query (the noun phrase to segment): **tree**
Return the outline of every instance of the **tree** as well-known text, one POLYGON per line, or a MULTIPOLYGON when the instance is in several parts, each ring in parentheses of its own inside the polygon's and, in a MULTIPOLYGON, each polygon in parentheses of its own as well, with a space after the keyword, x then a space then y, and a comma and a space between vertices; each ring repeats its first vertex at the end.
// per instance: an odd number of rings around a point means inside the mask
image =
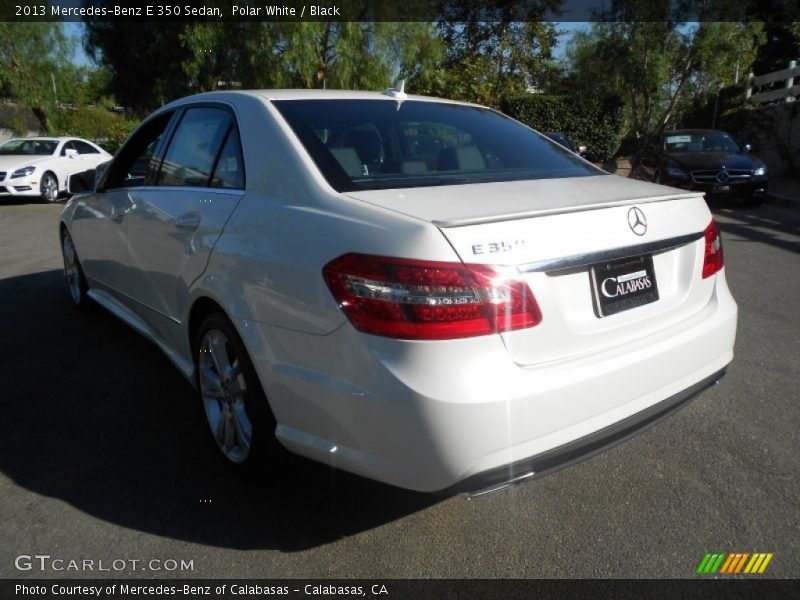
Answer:
MULTIPOLYGON (((613 22, 594 23, 591 32, 576 36, 568 51, 572 61, 571 84, 584 93, 609 92, 618 94, 625 100, 632 131, 644 144, 648 138, 662 130, 681 115, 697 97, 733 80, 737 61, 751 61, 756 47, 762 38, 762 25, 758 23, 729 23, 703 22, 691 24, 668 20, 669 12, 663 12, 660 20, 644 21, 643 17, 653 19, 653 5, 647 5, 648 17, 640 15, 639 19, 621 22, 622 15, 618 13, 607 15, 613 22)), ((629 2, 625 10, 632 9, 629 2)))
POLYGON ((0 22, 0 63, 3 67, 0 71, 0 96, 9 98, 31 109, 44 130, 48 130, 50 117, 57 106, 53 92, 52 77, 63 70, 67 63, 64 57, 72 55, 70 45, 63 33, 59 23, 0 22))
POLYGON ((138 113, 145 114, 161 104, 190 92, 189 79, 183 71, 183 63, 192 55, 182 41, 183 34, 189 24, 181 22, 143 24, 123 21, 103 21, 99 18, 86 21, 85 49, 91 58, 108 70, 109 82, 115 96, 120 103, 138 113))
POLYGON ((180 39, 191 55, 184 62, 184 72, 189 76, 193 89, 201 90, 216 89, 234 82, 244 87, 278 87, 364 89, 385 89, 398 75, 413 78, 416 84, 431 87, 430 78, 442 56, 441 42, 433 25, 425 23, 355 22, 317 22, 249 23, 199 23, 188 26, 180 39))
POLYGON ((545 14, 555 12, 560 4, 560 0, 545 0, 520 3, 513 0, 491 0, 480 4, 449 5, 450 10, 439 24, 445 48, 444 70, 446 74, 444 95, 499 107, 501 97, 516 95, 531 87, 542 88, 550 81, 555 70, 552 54, 559 33, 553 24, 542 21, 545 14))

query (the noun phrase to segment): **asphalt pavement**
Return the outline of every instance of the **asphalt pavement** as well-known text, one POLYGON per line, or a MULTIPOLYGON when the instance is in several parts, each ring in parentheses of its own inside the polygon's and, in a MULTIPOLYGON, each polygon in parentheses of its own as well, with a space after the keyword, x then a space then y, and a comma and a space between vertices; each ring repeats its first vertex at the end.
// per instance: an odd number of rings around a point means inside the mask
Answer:
POLYGON ((628 442, 574 466, 502 492, 471 500, 462 495, 446 498, 408 492, 323 467, 298 458, 287 458, 280 474, 253 483, 236 479, 215 455, 192 389, 154 346, 102 310, 83 316, 72 309, 62 279, 57 233, 58 206, 0 203, 0 541, 0 577, 323 577, 502 577, 692 577, 706 552, 774 552, 765 576, 800 577, 800 439, 800 211, 780 206, 715 208, 723 234, 727 278, 741 310, 735 357, 726 378, 678 412, 628 442), (18 556, 39 554, 66 560, 126 561, 122 571, 18 571, 18 556), (191 570, 152 571, 136 562, 153 559, 191 563, 191 570))

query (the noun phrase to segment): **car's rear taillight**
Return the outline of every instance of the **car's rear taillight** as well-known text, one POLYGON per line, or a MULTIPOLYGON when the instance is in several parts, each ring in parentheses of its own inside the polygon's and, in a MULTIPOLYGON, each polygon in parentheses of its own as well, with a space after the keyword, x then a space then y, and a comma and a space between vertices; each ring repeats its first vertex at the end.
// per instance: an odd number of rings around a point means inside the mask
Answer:
POLYGON ((713 218, 704 232, 705 246, 702 277, 707 278, 721 270, 723 267, 723 256, 722 241, 720 231, 713 218))
POLYGON ((437 340, 463 338, 532 327, 541 322, 541 314, 532 293, 515 268, 445 262, 425 261, 350 253, 333 260, 324 267, 323 276, 339 305, 356 328, 364 332, 389 337, 420 340, 437 340))

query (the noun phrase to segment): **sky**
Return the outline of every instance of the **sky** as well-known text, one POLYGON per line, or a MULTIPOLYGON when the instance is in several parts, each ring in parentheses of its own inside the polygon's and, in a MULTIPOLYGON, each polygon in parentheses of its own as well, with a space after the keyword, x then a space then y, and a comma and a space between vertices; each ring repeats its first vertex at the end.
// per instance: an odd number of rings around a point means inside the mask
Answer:
MULTIPOLYGON (((578 22, 555 22, 557 29, 564 32, 559 38, 559 42, 554 51, 554 55, 556 59, 560 60, 564 58, 567 45, 573 34, 577 31, 587 31, 590 27, 590 23, 578 22)), ((79 22, 66 22, 64 25, 66 35, 76 40, 76 47, 73 62, 79 66, 87 66, 91 65, 91 61, 84 51, 81 39, 84 29, 83 23, 79 22)))

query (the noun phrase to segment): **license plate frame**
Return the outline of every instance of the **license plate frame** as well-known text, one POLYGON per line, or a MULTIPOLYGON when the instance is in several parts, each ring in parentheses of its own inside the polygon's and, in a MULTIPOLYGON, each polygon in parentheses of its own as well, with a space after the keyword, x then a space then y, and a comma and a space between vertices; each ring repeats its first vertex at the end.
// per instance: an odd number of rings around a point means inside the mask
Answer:
POLYGON ((590 267, 591 288, 595 313, 599 319, 655 302, 659 299, 659 295, 652 255, 647 254, 596 263, 590 267))

